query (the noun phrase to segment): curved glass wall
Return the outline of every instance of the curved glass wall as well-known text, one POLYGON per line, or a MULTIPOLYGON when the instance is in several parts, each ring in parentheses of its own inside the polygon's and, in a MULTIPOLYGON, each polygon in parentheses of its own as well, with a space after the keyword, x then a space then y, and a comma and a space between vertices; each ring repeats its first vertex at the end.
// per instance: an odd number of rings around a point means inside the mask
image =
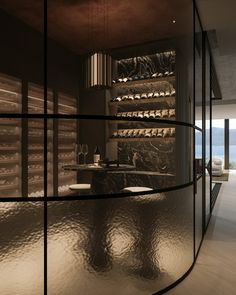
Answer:
POLYGON ((203 133, 202 131, 204 126, 203 117, 203 113, 204 108, 203 103, 203 95, 202 91, 203 85, 203 36, 202 29, 198 15, 195 10, 195 36, 194 41, 195 49, 194 47, 195 65, 194 69, 195 71, 194 75, 195 79, 195 124, 199 129, 195 130, 195 168, 195 225, 195 254, 197 253, 203 236, 202 225, 202 220, 203 212, 202 214, 203 206, 202 207, 203 200, 203 188, 204 182, 203 173, 204 175, 203 166, 203 133))
POLYGON ((210 199, 211 201, 211 190, 212 192, 211 183, 211 162, 212 158, 211 151, 211 85, 210 81, 211 75, 210 76, 211 67, 211 63, 210 50, 208 42, 208 40, 205 35, 205 82, 206 80, 205 89, 205 156, 204 154, 205 160, 205 214, 205 227, 207 227, 210 218, 211 208, 210 199))
MULTIPOLYGON (((191 0, 165 1, 166 9, 162 10, 158 0, 152 3, 156 9, 150 10, 149 2, 144 2, 136 17, 129 12, 121 23, 118 17, 123 10, 122 5, 111 11, 114 26, 109 26, 110 34, 103 34, 98 13, 92 20, 88 34, 82 34, 83 41, 76 44, 79 34, 75 34, 76 42, 63 38, 64 46, 48 39, 47 58, 47 88, 43 92, 42 58, 35 63, 31 59, 41 53, 42 36, 34 33, 23 25, 18 29, 33 37, 23 59, 18 52, 24 52, 18 44, 5 60, 11 60, 12 52, 17 60, 17 73, 12 62, 10 68, 5 62, 0 65, 0 71, 23 79, 16 93, 20 104, 22 94, 22 111, 5 114, 1 109, 1 129, 22 132, 22 142, 5 153, 17 155, 20 171, 5 171, 5 162, 0 165, 11 179, 17 180, 17 190, 4 188, 9 194, 1 193, 0 206, 3 213, 0 220, 3 255, 4 277, 12 277, 12 271, 17 270, 11 282, 6 279, 1 289, 2 293, 43 294, 47 290, 49 294, 93 294, 98 291, 102 294, 151 294, 170 286, 183 277, 193 264, 201 239, 201 221, 202 197, 210 191, 208 182, 204 191, 204 174, 205 148, 194 154, 194 139, 200 138, 199 145, 204 145, 204 121, 210 118, 210 107, 206 115, 201 108, 202 79, 209 78, 209 59, 207 59, 207 74, 203 78, 201 71, 203 56, 201 52, 201 27, 195 15, 195 32, 193 32, 193 8, 191 0), (84 54, 101 49, 108 51, 115 61, 113 84, 110 90, 84 88, 86 76, 83 69, 84 54), (142 28, 141 21, 132 26, 127 26, 135 19, 142 19, 145 10, 149 11, 146 34, 139 33, 142 28), (30 92, 30 84, 40 88, 40 95, 30 92), (33 261, 40 261, 39 266, 32 271, 33 261), (108 35, 111 42, 113 50, 107 48, 108 35), (86 42, 91 33, 95 39, 86 42), (196 129, 197 119, 203 123, 196 129), (16 120, 8 121, 11 113, 16 120), (21 127, 14 130, 16 121, 21 127), (200 118, 195 112, 199 106, 200 118), (100 29, 94 34, 93 26, 100 29), (31 273, 25 272, 26 264, 31 273), (155 19, 155 27, 150 21, 155 19), (170 11, 175 11, 175 18, 170 11)), ((87 6, 79 3, 55 5, 52 0, 49 6, 49 33, 57 37, 59 26, 63 35, 72 38, 74 34, 66 34, 67 19, 61 17, 60 9, 71 18, 74 12, 85 15, 92 1, 87 6)), ((11 41, 8 36, 4 45, 3 57, 11 41)), ((207 220, 210 215, 208 204, 209 193, 206 198, 207 220)), ((8 185, 2 175, 1 185, 8 185)), ((2 146, 1 152, 6 150, 6 146, 2 146)), ((84 24, 75 28, 88 27, 84 24)), ((211 85, 207 84, 206 94, 211 85)), ((18 23, 13 22, 13 29, 18 23)))
POLYGON ((48 289, 50 294, 63 294, 68 293, 72 295, 83 293, 93 294, 99 285, 99 292, 106 294, 112 293, 117 294, 152 294, 168 286, 182 276, 191 265, 193 261, 193 200, 192 195, 193 185, 178 190, 161 193, 156 193, 119 199, 113 198, 105 199, 52 202, 48 202, 48 289))
POLYGON ((2 294, 12 294, 16 293, 20 295, 31 294, 35 294, 44 295, 44 249, 43 245, 44 241, 44 208, 42 202, 8 202, 0 202, 0 224, 1 240, 0 247, 1 251, 0 260, 1 291, 2 294))

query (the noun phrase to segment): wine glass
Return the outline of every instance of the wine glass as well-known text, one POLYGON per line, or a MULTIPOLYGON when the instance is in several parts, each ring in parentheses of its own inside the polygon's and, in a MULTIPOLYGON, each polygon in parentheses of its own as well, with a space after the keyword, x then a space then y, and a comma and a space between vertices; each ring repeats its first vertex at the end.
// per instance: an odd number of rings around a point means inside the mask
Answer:
POLYGON ((84 165, 86 165, 86 156, 88 153, 88 145, 86 144, 82 144, 82 153, 84 156, 84 165))
POLYGON ((82 149, 82 145, 80 144, 79 143, 77 147, 78 159, 78 163, 79 165, 80 156, 83 152, 82 149))

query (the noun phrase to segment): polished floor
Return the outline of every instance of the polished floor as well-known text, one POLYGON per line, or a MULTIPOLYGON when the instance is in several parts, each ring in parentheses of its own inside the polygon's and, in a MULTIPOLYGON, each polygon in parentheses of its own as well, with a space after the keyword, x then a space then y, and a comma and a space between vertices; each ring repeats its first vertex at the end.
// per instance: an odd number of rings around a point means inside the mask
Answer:
POLYGON ((236 170, 230 172, 229 181, 227 182, 222 182, 221 188, 206 235, 198 258, 194 268, 187 278, 175 288, 168 292, 167 294, 174 295, 207 295, 211 294, 218 295, 232 295, 236 294, 236 170))

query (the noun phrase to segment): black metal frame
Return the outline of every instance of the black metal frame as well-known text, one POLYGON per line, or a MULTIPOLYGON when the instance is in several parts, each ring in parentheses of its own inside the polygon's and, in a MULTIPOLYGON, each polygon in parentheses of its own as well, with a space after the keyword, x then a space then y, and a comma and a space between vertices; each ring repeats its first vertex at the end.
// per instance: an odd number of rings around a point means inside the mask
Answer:
POLYGON ((224 163, 225 161, 224 167, 225 169, 229 169, 229 161, 230 163, 229 154, 229 119, 225 119, 224 122, 224 163))

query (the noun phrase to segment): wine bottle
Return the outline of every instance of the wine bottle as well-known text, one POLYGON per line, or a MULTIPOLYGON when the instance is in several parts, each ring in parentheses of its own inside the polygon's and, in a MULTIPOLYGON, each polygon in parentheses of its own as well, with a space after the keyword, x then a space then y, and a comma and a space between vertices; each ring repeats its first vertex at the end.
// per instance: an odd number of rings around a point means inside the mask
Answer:
POLYGON ((94 157, 94 164, 98 164, 101 158, 101 156, 98 146, 96 146, 93 157, 94 157))

